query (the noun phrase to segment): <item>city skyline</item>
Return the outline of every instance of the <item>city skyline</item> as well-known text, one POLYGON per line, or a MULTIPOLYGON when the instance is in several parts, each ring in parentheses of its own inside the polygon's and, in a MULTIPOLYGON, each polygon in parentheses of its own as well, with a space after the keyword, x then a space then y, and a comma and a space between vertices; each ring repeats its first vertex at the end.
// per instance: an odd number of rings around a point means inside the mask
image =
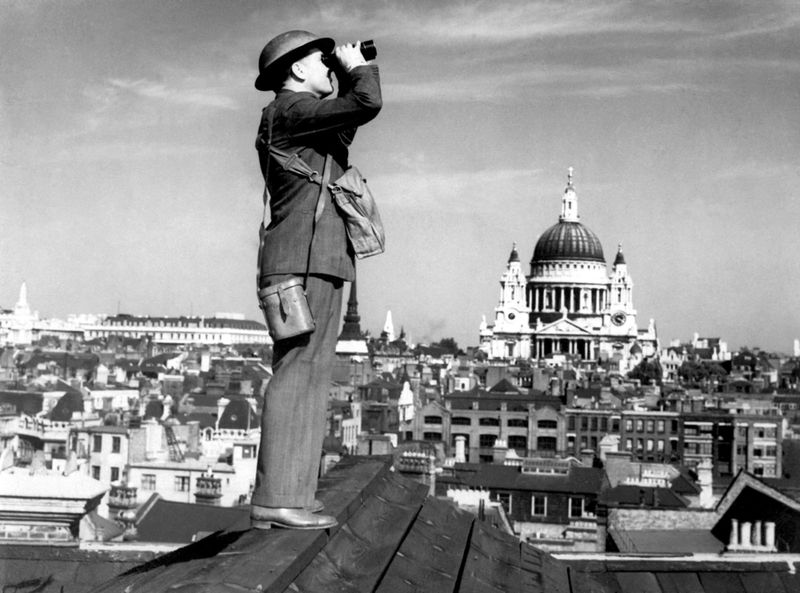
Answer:
POLYGON ((6 83, 0 93, 0 203, 6 224, 0 240, 0 306, 13 307, 21 282, 27 281, 30 305, 47 318, 75 313, 128 313, 140 315, 211 314, 233 310, 260 321, 254 290, 261 183, 253 141, 261 109, 273 96, 253 89, 258 54, 266 40, 285 29, 304 28, 345 41, 375 38, 384 87, 384 112, 357 136, 351 158, 366 175, 379 202, 387 231, 387 253, 359 263, 359 307, 363 328, 379 333, 388 309, 415 342, 454 337, 461 346, 476 345, 481 317, 492 318, 500 276, 515 241, 525 268, 540 234, 557 221, 568 166, 574 168, 582 222, 600 237, 608 264, 621 242, 633 281, 640 328, 655 317, 662 344, 694 334, 719 336, 733 347, 752 346, 787 352, 800 334, 800 270, 796 262, 799 174, 796 162, 800 143, 798 55, 800 14, 792 2, 675 4, 654 3, 448 2, 437 3, 297 2, 287 6, 274 2, 5 3, 0 8, 0 74, 6 83))

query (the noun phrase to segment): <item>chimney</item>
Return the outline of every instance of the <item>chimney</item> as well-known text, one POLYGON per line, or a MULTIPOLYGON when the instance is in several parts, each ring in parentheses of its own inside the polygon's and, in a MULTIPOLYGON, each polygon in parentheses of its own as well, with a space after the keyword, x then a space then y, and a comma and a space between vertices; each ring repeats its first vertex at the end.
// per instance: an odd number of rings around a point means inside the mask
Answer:
POLYGON ((713 465, 710 458, 704 457, 697 466, 698 484, 701 489, 699 503, 702 508, 711 508, 714 502, 713 489, 713 465))
POLYGON ((466 437, 462 435, 458 435, 455 439, 455 463, 465 463, 466 461, 465 447, 466 443, 466 437))
POLYGON ((152 461, 158 459, 163 451, 163 426, 156 420, 153 417, 144 423, 145 427, 146 442, 145 455, 145 460, 152 461))
POLYGON ((493 448, 493 462, 497 464, 503 464, 506 458, 508 451, 507 443, 505 439, 498 437, 495 441, 493 448))

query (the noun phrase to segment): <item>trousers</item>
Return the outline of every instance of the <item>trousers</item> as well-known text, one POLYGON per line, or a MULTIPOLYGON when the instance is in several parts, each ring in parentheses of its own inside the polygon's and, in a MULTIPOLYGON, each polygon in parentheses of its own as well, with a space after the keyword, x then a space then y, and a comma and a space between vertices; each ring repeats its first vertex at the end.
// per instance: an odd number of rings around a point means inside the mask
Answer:
MULTIPOLYGON (((265 507, 294 508, 310 507, 314 501, 326 423, 327 403, 341 316, 343 281, 334 277, 310 275, 306 285, 307 298, 316 327, 312 333, 276 342, 273 348, 272 377, 266 389, 261 421, 261 434, 252 504, 265 507)), ((277 274, 263 277, 260 283, 262 288, 293 277, 293 275, 277 274)))

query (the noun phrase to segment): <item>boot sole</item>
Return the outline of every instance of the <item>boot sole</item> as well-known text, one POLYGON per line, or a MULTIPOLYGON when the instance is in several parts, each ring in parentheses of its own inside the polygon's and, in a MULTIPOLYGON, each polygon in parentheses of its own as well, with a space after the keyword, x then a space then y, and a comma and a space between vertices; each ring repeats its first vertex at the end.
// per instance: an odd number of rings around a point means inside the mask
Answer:
POLYGON ((292 525, 271 520, 259 520, 251 519, 251 527, 255 529, 266 530, 273 528, 299 530, 321 530, 328 529, 339 524, 335 522, 331 524, 315 526, 304 526, 292 525))

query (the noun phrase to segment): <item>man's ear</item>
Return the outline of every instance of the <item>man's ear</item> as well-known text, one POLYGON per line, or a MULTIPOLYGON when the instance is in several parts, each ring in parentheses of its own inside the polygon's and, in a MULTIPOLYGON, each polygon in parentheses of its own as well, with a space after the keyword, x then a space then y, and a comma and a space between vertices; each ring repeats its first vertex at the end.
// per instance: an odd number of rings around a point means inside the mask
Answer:
POLYGON ((298 62, 294 62, 290 68, 289 73, 296 81, 303 82, 306 78, 305 69, 303 65, 300 61, 296 61, 298 62))

